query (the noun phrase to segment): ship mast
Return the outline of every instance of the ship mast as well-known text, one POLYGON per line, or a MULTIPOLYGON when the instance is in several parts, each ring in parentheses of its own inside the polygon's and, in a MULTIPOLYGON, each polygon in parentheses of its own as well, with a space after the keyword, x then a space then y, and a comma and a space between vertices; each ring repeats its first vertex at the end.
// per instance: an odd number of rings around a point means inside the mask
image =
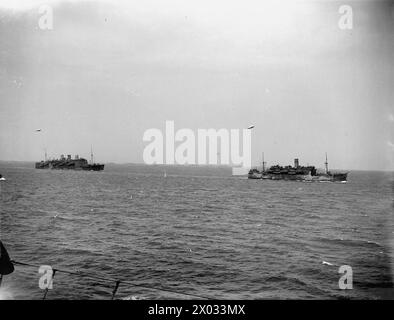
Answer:
POLYGON ((93 164, 93 157, 92 144, 91 147, 91 164, 93 164))
POLYGON ((45 161, 47 161, 47 150, 48 149, 44 148, 45 152, 44 157, 45 161))
POLYGON ((326 174, 328 174, 328 164, 327 153, 326 151, 326 155, 325 168, 326 174))
POLYGON ((264 155, 264 151, 262 154, 262 171, 265 172, 265 166, 264 155))

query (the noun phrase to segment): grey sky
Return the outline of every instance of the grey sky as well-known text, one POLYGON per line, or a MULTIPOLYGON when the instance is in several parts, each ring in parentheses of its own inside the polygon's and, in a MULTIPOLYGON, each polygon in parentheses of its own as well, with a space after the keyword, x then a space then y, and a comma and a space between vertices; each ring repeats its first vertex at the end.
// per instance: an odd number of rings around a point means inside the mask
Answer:
POLYGON ((323 166, 324 154, 328 152, 331 167, 342 169, 394 169, 394 89, 394 15, 393 2, 362 2, 280 1, 271 2, 253 1, 138 1, 53 1, 54 19, 53 30, 39 30, 38 1, 4 1, 0 6, 0 160, 42 160, 44 145, 51 157, 70 153, 88 157, 93 144, 96 160, 103 162, 142 162, 144 131, 150 128, 164 129, 165 120, 174 120, 176 129, 221 128, 244 128, 254 123, 252 139, 252 162, 259 163, 263 151, 268 163, 289 164, 297 156, 301 162, 323 166), (338 7, 343 4, 351 4, 354 13, 353 30, 340 30, 338 7), (34 132, 41 127, 42 133, 34 132))

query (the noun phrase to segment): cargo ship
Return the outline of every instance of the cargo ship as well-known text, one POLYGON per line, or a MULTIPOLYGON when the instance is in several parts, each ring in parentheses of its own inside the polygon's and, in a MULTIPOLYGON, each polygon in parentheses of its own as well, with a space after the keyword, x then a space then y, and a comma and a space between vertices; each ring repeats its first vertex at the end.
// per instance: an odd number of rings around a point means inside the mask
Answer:
POLYGON ((96 171, 100 171, 104 170, 104 164, 94 163, 93 158, 93 153, 91 153, 91 160, 90 164, 85 158, 81 158, 76 154, 73 160, 69 154, 66 158, 63 154, 59 159, 55 159, 47 160, 45 155, 45 161, 35 162, 35 169, 50 169, 71 170, 75 170, 96 171))
POLYGON ((267 169, 265 167, 264 157, 263 160, 263 166, 261 171, 256 168, 251 169, 248 174, 248 179, 257 179, 280 180, 293 180, 309 182, 347 182, 347 178, 348 172, 343 173, 341 172, 333 172, 329 171, 328 166, 327 154, 326 153, 325 172, 320 172, 313 166, 300 166, 298 158, 294 159, 294 166, 286 166, 274 165, 267 169))

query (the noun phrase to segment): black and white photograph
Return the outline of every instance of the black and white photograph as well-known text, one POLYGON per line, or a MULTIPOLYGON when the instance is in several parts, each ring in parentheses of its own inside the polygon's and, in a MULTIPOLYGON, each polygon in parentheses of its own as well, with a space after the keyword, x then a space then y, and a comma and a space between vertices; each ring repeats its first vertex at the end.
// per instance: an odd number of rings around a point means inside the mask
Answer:
POLYGON ((394 300, 394 239, 394 1, 256 0, 0 0, 0 300, 114 300, 108 303, 145 304, 141 314, 171 319, 200 315, 247 316, 250 309, 241 301, 306 300, 394 300), (190 308, 181 304, 191 300, 190 308))

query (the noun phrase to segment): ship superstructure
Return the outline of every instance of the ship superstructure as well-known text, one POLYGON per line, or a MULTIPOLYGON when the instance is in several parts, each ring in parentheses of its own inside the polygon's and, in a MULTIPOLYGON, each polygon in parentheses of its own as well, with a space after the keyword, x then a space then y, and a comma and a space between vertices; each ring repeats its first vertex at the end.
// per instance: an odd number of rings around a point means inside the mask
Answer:
MULTIPOLYGON (((54 159, 41 161, 35 163, 35 169, 56 169, 75 170, 98 171, 104 170, 104 164, 94 163, 92 159, 90 164, 85 158, 81 158, 77 155, 72 159, 70 154, 66 157, 62 154, 59 159, 54 159)), ((91 155, 91 156, 93 160, 93 156, 91 155)))

